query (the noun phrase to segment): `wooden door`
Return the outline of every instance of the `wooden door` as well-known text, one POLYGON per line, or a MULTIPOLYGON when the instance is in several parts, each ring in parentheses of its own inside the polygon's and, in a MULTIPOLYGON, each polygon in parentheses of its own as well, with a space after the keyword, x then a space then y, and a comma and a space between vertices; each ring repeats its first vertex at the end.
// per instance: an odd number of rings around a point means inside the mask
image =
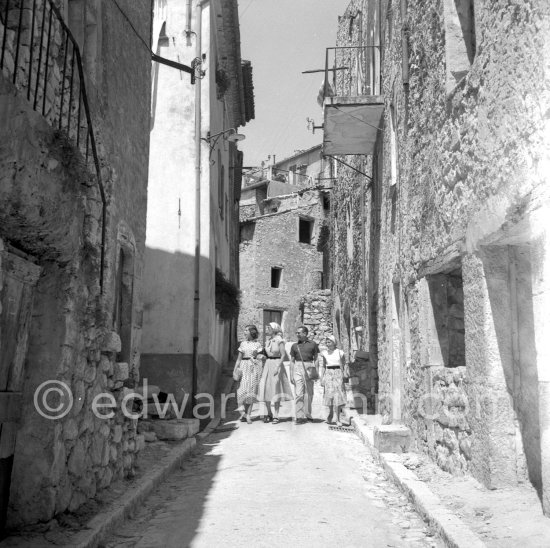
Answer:
POLYGON ((13 463, 17 426, 21 415, 24 366, 28 343, 28 337, 31 318, 33 291, 42 269, 32 262, 5 250, 0 239, 0 409, 0 529, 4 531, 8 505, 11 474, 13 463))
POLYGON ((282 319, 282 310, 272 310, 264 309, 263 314, 263 339, 264 345, 266 338, 266 327, 270 324, 268 323, 274 322, 281 325, 282 319))

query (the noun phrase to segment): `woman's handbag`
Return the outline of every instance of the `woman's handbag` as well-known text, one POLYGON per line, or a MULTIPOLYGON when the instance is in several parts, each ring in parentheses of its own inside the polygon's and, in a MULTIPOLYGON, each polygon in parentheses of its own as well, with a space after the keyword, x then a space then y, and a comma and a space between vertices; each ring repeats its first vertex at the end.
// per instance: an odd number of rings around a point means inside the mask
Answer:
POLYGON ((348 383, 351 375, 350 373, 349 364, 346 363, 344 358, 344 354, 341 350, 341 366, 343 378, 343 383, 348 383))
POLYGON ((314 365, 306 368, 305 365, 299 346, 297 344, 298 351, 300 355, 301 361, 306 373, 307 378, 310 380, 315 380, 319 379, 319 374, 316 366, 314 365))
POLYGON ((242 371, 240 367, 235 367, 233 373, 233 377, 234 381, 238 382, 241 380, 242 376, 242 371))

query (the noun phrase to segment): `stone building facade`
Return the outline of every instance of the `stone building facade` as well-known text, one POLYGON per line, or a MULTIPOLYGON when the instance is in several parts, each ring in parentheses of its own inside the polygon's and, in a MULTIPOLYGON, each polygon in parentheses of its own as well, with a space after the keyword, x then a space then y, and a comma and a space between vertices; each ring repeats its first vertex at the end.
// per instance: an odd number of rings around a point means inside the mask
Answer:
MULTIPOLYGON (((3 489, 0 500, 9 500, 8 526, 16 526, 48 520, 64 510, 73 511, 113 481, 133 474, 135 457, 142 441, 136 433, 136 422, 125 417, 120 408, 121 400, 138 379, 141 320, 141 284, 145 234, 148 154, 151 51, 135 34, 148 38, 152 19, 148 0, 120 0, 119 6, 104 0, 80 1, 19 0, 2 3, 0 18, 0 321, 2 398, 0 471, 3 489), (94 398, 103 393, 107 395, 109 418, 97 416, 92 410, 94 398), (67 24, 75 40, 64 29, 67 24)), ((3 525, 7 508, 0 508, 3 525)))
POLYGON ((187 393, 214 393, 222 366, 233 357, 236 339, 236 321, 221 320, 216 305, 216 270, 238 287, 238 202, 241 184, 240 169, 243 160, 234 140, 237 130, 255 116, 251 64, 241 59, 237 0, 214 0, 207 3, 155 0, 154 50, 167 59, 189 65, 200 61, 195 84, 191 84, 189 76, 164 65, 155 65, 153 72, 153 95, 149 190, 144 278, 144 314, 142 376, 181 402, 187 393))
MULTIPOLYGON (((312 178, 309 186, 297 186, 283 181, 263 179, 249 179, 241 191, 240 208, 240 283, 242 294, 239 321, 239 334, 246 324, 256 324, 260 330, 273 320, 281 325, 285 334, 293 337, 295 328, 304 322, 302 298, 310 291, 323 289, 329 284, 327 264, 329 237, 325 221, 330 205, 326 181, 318 187, 316 177, 312 178)), ((283 168, 280 172, 288 175, 290 171, 283 168)), ((320 165, 318 154, 314 159, 320 165)))
MULTIPOLYGON (((375 135, 359 150, 346 141, 341 152, 357 156, 337 156, 368 176, 341 170, 336 185, 343 190, 332 195, 339 216, 349 196, 366 186, 362 201, 356 198, 357 218, 365 217, 365 270, 370 278, 360 292, 367 304, 370 345, 376 345, 380 413, 390 422, 410 427, 416 449, 428 453, 443 469, 456 474, 469 473, 491 488, 529 480, 540 495, 545 513, 550 513, 550 451, 549 378, 545 362, 549 352, 547 310, 549 297, 548 240, 548 116, 550 85, 548 81, 550 6, 519 2, 483 2, 476 0, 432 0, 424 3, 353 0, 339 21, 339 46, 357 46, 370 61, 365 65, 360 57, 352 57, 362 69, 343 75, 357 91, 372 72, 380 72, 380 88, 363 86, 354 116, 361 119, 363 106, 382 105, 378 122, 363 125, 363 135, 375 135), (347 176, 355 180, 353 190, 343 188, 347 176)), ((343 281, 334 298, 356 291, 359 284, 341 271, 342 246, 336 246, 334 282, 343 281)), ((340 98, 325 98, 325 116, 340 98)), ((325 117, 325 139, 332 127, 325 117)))

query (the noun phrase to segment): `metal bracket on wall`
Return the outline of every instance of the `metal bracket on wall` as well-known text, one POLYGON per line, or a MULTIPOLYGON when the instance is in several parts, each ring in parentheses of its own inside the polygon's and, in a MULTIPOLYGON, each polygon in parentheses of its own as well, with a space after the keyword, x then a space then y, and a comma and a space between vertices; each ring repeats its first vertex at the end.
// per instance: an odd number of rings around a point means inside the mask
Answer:
POLYGON ((191 66, 189 66, 167 59, 152 53, 152 60, 165 65, 190 74, 190 80, 192 85, 194 85, 197 78, 202 79, 205 74, 201 69, 202 62, 200 58, 195 58, 192 62, 191 66))
POLYGON ((369 181, 369 187, 372 182, 372 177, 361 171, 344 161, 339 159, 332 155, 326 154, 322 156, 330 158, 341 164, 342 164, 360 174, 367 178, 369 181))

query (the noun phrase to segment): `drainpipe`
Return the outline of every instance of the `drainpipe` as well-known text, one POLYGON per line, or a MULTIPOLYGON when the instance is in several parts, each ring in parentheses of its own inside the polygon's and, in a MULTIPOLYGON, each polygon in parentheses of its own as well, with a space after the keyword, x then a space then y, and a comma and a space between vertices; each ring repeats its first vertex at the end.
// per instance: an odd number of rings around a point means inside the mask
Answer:
POLYGON ((402 30, 402 75, 403 85, 408 86, 409 82, 409 63, 408 56, 409 58, 408 45, 408 27, 407 18, 408 0, 401 0, 401 8, 402 30))
POLYGON ((186 0, 186 27, 185 32, 187 40, 187 46, 190 47, 191 45, 191 33, 192 35, 191 26, 191 16, 192 4, 192 0, 186 0))
MULTIPOLYGON (((201 224, 201 120, 201 79, 197 78, 195 85, 195 246, 194 269, 194 296, 193 319, 193 340, 191 408, 192 410, 197 392, 197 382, 199 362, 199 347, 200 291, 201 224)), ((202 12, 203 6, 208 0, 197 1, 196 10, 196 58, 202 59, 202 12)), ((188 0, 188 19, 190 19, 191 0, 188 0)), ((191 32, 189 27, 188 38, 191 32)))

